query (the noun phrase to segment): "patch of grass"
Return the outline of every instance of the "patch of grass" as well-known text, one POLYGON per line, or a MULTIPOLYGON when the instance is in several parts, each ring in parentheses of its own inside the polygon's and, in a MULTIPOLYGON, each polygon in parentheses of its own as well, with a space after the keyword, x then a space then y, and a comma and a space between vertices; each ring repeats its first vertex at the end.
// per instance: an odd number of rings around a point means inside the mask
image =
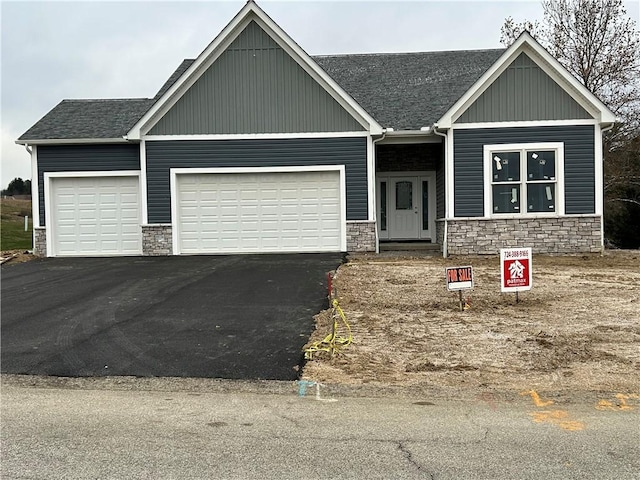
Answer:
POLYGON ((32 213, 30 200, 6 199, 0 200, 1 215, 0 234, 0 250, 26 250, 32 248, 32 229, 33 223, 31 217, 32 213), (27 232, 24 229, 24 216, 29 215, 29 224, 27 232))

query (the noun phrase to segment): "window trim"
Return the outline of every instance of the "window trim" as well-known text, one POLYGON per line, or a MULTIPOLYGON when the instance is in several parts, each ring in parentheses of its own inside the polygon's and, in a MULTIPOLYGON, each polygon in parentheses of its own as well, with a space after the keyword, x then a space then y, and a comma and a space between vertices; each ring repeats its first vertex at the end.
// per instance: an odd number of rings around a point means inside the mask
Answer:
POLYGON ((484 218, 520 218, 553 217, 565 216, 564 185, 564 142, 537 142, 535 143, 495 144, 483 145, 484 200, 484 218), (527 179, 527 157, 526 152, 532 150, 556 150, 556 175, 555 186, 556 194, 555 211, 549 213, 543 212, 493 213, 493 204, 492 159, 494 154, 509 151, 520 151, 520 157, 520 201, 520 205, 527 205, 526 191, 527 179))

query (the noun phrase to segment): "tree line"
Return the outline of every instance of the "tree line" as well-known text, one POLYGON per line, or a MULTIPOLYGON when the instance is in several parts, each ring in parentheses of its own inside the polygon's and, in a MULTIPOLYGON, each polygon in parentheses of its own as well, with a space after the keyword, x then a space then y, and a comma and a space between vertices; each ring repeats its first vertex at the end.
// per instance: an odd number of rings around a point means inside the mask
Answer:
POLYGON ((1 196, 27 195, 31 195, 31 179, 24 180, 19 177, 13 179, 8 185, 8 187, 0 192, 1 196))

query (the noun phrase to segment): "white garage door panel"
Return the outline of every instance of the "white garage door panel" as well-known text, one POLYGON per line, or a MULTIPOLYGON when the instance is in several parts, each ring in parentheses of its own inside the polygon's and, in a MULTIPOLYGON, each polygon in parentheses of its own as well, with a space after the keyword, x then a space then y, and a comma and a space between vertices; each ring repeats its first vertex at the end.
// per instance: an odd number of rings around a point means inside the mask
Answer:
POLYGON ((178 242, 180 253, 201 253, 327 251, 340 251, 342 233, 340 196, 340 175, 338 171, 317 172, 254 173, 222 174, 178 174, 176 178, 177 192, 178 242))
POLYGON ((124 255, 141 253, 140 206, 139 195, 139 181, 137 176, 109 176, 99 177, 51 178, 51 216, 53 241, 53 253, 60 256, 83 255, 124 255))

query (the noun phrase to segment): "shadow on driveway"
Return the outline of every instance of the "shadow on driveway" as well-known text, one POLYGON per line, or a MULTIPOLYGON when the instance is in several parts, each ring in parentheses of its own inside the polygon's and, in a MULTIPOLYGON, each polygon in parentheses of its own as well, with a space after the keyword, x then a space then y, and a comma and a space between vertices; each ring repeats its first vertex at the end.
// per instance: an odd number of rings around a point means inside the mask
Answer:
POLYGON ((67 376, 113 376, 122 375, 294 380, 298 377, 294 368, 302 358, 302 349, 313 328, 313 315, 327 307, 326 272, 333 270, 344 260, 342 254, 297 254, 289 255, 194 256, 177 257, 63 258, 42 259, 2 268, 1 302, 1 373, 67 376))

